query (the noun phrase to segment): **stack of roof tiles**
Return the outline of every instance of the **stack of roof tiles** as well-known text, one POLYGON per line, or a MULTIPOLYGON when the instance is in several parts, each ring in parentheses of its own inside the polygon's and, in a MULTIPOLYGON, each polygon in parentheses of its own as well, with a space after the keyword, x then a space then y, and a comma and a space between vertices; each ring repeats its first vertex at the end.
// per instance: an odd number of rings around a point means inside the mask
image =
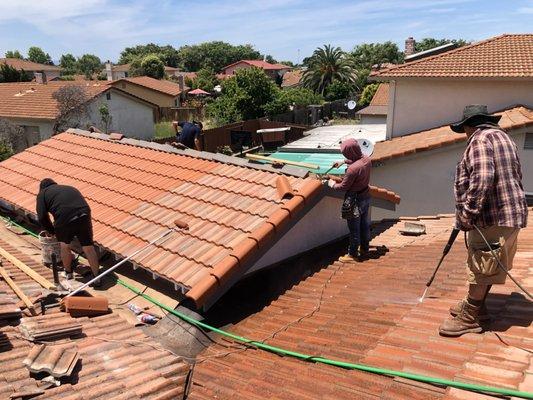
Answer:
MULTIPOLYGON (((464 296, 466 288, 465 260, 466 250, 458 240, 444 262, 426 300, 421 304, 417 301, 441 254, 454 222, 453 217, 422 217, 419 221, 427 226, 427 234, 417 237, 399 235, 403 222, 386 222, 377 227, 373 245, 388 247, 388 251, 363 263, 334 263, 309 275, 309 263, 302 267, 297 283, 283 293, 274 292, 256 304, 239 306, 240 322, 235 323, 231 309, 237 305, 239 297, 222 299, 218 305, 218 320, 224 312, 226 319, 233 322, 231 332, 272 345, 307 354, 460 381, 532 391, 532 305, 509 280, 505 286, 495 285, 487 300, 488 308, 494 320, 483 334, 468 334, 458 338, 439 337, 438 326, 448 315, 448 309, 464 296)), ((297 360, 254 349, 222 351, 214 344, 198 357, 209 357, 195 368, 195 385, 190 399, 276 398, 321 399, 460 399, 489 398, 482 395, 390 377, 297 360)), ((528 227, 520 233, 513 274, 529 291, 533 289, 533 273, 531 257, 533 249, 533 227, 528 227)), ((269 279, 269 287, 276 286, 275 279, 284 275, 279 272, 269 279)))
MULTIPOLYGON (((81 191, 91 206, 95 239, 99 245, 119 255, 126 256, 141 248, 173 226, 173 220, 178 219, 188 224, 189 229, 176 232, 166 240, 133 258, 134 263, 180 286, 200 306, 229 279, 244 273, 254 255, 278 234, 292 218, 297 218, 307 202, 322 190, 321 181, 311 178, 285 177, 295 195, 290 198, 282 198, 277 191, 277 180, 281 175, 268 167, 260 166, 252 168, 215 161, 212 154, 189 151, 156 151, 164 145, 149 144, 155 148, 127 145, 141 142, 123 138, 120 143, 109 140, 107 135, 63 133, 15 155, 0 164, 0 183, 5 189, 0 192, 0 199, 29 213, 35 213, 35 201, 40 180, 49 176, 61 184, 73 185, 81 191)), ((247 163, 238 158, 235 163, 247 163)))
POLYGON ((64 313, 59 313, 55 314, 23 318, 21 319, 19 328, 24 337, 32 341, 48 341, 68 337, 74 337, 79 336, 82 332, 82 327, 79 321, 64 313))

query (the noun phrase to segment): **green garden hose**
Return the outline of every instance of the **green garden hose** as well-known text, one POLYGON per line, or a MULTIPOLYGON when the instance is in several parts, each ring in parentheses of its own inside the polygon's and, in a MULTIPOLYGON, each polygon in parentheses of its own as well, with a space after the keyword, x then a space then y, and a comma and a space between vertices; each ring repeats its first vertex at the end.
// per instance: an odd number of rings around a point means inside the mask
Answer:
MULTIPOLYGON (((288 350, 249 339, 214 327, 185 315, 162 303, 125 282, 118 279, 119 284, 168 312, 178 317, 184 321, 199 328, 205 329, 253 347, 267 351, 276 354, 296 358, 304 361, 325 364, 351 370, 357 370, 369 372, 387 376, 398 377, 441 386, 450 387, 476 392, 518 397, 528 399, 533 399, 533 393, 503 388, 473 384, 445 379, 430 377, 422 375, 405 372, 379 368, 365 365, 339 361, 321 357, 314 356, 288 350)), ((17 226, 30 235, 37 237, 35 233, 21 226, 10 219, 2 217, 6 221, 17 226)))

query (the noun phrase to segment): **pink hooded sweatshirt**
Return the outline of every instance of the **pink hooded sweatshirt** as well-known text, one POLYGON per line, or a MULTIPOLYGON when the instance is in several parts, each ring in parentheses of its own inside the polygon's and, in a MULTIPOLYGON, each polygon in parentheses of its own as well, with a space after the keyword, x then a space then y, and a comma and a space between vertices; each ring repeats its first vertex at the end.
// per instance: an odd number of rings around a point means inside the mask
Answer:
POLYGON ((369 194, 368 184, 369 185, 371 166, 371 161, 369 157, 363 155, 357 140, 353 139, 347 139, 341 143, 340 149, 346 159, 345 161, 348 166, 346 169, 346 173, 341 183, 336 183, 333 187, 334 189, 343 191, 356 192, 363 198, 369 194))

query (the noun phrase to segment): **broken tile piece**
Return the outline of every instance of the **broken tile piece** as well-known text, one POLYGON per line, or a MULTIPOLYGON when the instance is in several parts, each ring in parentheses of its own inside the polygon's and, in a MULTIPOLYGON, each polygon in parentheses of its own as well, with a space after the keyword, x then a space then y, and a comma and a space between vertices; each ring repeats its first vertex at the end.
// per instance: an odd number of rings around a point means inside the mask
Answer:
POLYGON ((56 378, 70 376, 79 358, 77 349, 71 345, 54 345, 41 344, 33 346, 27 357, 23 360, 23 364, 33 373, 38 373, 45 372, 56 378))

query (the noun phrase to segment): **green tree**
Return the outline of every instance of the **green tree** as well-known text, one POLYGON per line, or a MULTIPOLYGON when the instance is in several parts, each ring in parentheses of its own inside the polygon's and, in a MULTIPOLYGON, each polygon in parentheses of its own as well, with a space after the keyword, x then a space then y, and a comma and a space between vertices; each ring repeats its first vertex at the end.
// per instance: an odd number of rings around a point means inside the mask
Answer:
POLYGON ((143 58, 140 65, 145 75, 157 79, 161 79, 165 76, 164 63, 157 55, 153 54, 152 55, 148 55, 143 58))
POLYGON ((0 64, 0 83, 15 82, 28 82, 32 80, 31 76, 23 70, 19 70, 6 64, 0 64))
POLYGON ((428 50, 449 43, 453 43, 460 47, 470 43, 462 39, 446 39, 424 38, 421 40, 415 42, 415 52, 420 52, 428 50))
POLYGON ((343 82, 354 83, 356 77, 353 62, 339 47, 334 48, 330 45, 324 45, 324 47, 315 50, 312 56, 308 61, 307 70, 303 73, 301 82, 303 86, 309 88, 322 95, 324 95, 326 88, 336 80, 343 82))
POLYGON ((87 79, 91 79, 94 74, 100 72, 102 68, 102 64, 100 59, 95 55, 89 54, 85 54, 78 58, 77 63, 79 72, 83 73, 87 79))
POLYGON ((345 99, 349 97, 354 94, 357 90, 355 84, 347 82, 343 82, 338 80, 334 80, 332 84, 327 87, 325 94, 325 99, 328 101, 333 101, 341 99, 345 99))
POLYGON ((278 91, 274 100, 269 103, 265 106, 265 111, 268 116, 272 116, 288 112, 293 107, 305 107, 314 104, 321 104, 324 102, 324 98, 320 95, 307 88, 290 88, 292 89, 280 90, 278 91))
POLYGON ((160 46, 153 43, 148 43, 148 44, 125 48, 120 55, 119 64, 126 64, 134 62, 134 60, 143 58, 148 55, 154 54, 158 56, 164 64, 166 66, 179 67, 180 61, 178 51, 172 45, 160 46))
POLYGON ((15 58, 22 59, 24 58, 21 53, 17 50, 11 51, 13 50, 8 50, 10 51, 6 51, 5 56, 7 58, 15 58))
POLYGON ((291 67, 296 67, 296 64, 291 61, 280 61, 279 64, 285 65, 291 67))
POLYGON ((207 106, 208 115, 215 120, 216 123, 220 125, 238 121, 259 118, 264 116, 267 104, 273 101, 280 90, 270 78, 260 68, 247 68, 238 70, 235 75, 223 82, 221 95, 207 106))
POLYGON ((19 126, 6 119, 0 118, 0 162, 10 157, 16 151, 23 149, 24 145, 24 130, 19 126))
POLYGON ((379 83, 374 83, 367 85, 362 92, 361 95, 359 99, 358 105, 362 106, 366 106, 369 104, 377 90, 379 86, 379 83))
POLYGON ((33 62, 43 64, 53 65, 53 63, 49 54, 44 52, 40 47, 33 46, 28 49, 28 60, 29 60, 33 62))
POLYGON ((68 53, 61 56, 59 65, 62 69, 62 75, 74 75, 78 71, 78 67, 76 59, 72 54, 68 53))
POLYGON ((106 104, 102 104, 99 108, 99 112, 102 125, 104 128, 104 133, 108 133, 108 130, 111 125, 112 117, 109 111, 108 105, 106 104))
POLYGON ((393 63, 395 64, 403 62, 403 54, 395 43, 389 41, 382 43, 365 43, 356 46, 351 53, 351 56, 357 69, 371 69, 373 65, 387 63, 393 63))
POLYGON ((277 62, 272 55, 266 55, 265 57, 265 61, 269 63, 276 64, 277 62))
POLYGON ((182 67, 187 71, 197 71, 202 68, 210 68, 215 71, 219 71, 224 67, 237 61, 244 59, 262 59, 262 55, 249 44, 235 46, 222 41, 212 41, 203 43, 196 45, 188 45, 180 47, 178 51, 182 67))
POLYGON ((213 91, 215 86, 219 84, 220 82, 215 73, 211 68, 202 68, 197 72, 197 76, 189 82, 191 86, 189 86, 193 89, 199 88, 206 91, 211 92, 213 91))

